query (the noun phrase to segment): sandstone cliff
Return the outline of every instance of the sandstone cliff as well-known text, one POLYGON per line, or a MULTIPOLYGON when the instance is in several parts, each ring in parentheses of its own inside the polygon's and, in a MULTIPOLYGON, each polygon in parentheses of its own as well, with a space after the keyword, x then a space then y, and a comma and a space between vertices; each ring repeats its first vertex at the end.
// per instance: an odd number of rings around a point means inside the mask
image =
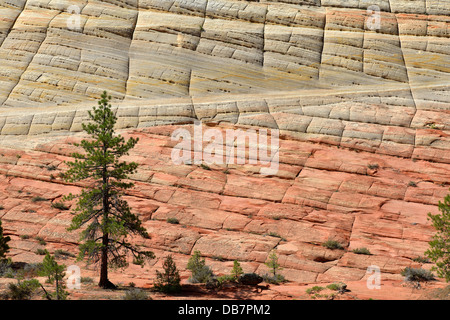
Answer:
MULTIPOLYGON (((33 237, 44 237, 51 252, 59 248, 76 252, 77 234, 65 231, 71 218, 70 212, 52 207, 65 194, 78 191, 81 186, 64 184, 57 176, 75 148, 72 143, 83 138, 80 125, 87 119, 87 112, 104 89, 112 95, 120 133, 141 138, 129 159, 140 163, 139 172, 132 177, 137 187, 126 195, 131 206, 140 216, 153 239, 141 243, 156 252, 155 268, 161 266, 163 256, 172 253, 187 279, 185 264, 194 250, 201 250, 217 274, 230 272, 234 258, 241 262, 245 272, 266 272, 264 264, 269 252, 276 247, 287 279, 298 285, 346 281, 369 296, 392 297, 400 290, 401 268, 423 266, 413 259, 422 256, 434 231, 427 220, 427 212, 437 213, 436 204, 448 193, 450 178, 450 49, 449 30, 450 1, 435 0, 380 0, 368 1, 306 0, 266 1, 207 0, 114 0, 104 1, 0 0, 0 206, 0 214, 6 234, 13 237, 11 255, 15 261, 41 261, 35 250, 42 247, 33 237), (195 119, 221 130, 228 128, 269 128, 280 130, 279 171, 275 176, 262 176, 258 165, 211 166, 210 170, 197 165, 172 166, 170 156, 174 143, 169 137, 176 128, 188 128, 195 119), (376 293, 364 287, 369 265, 381 267, 383 290, 376 293), (375 5, 380 9, 380 25, 374 29, 368 7, 375 5), (343 243, 344 250, 327 250, 321 244, 331 238, 343 243), (373 255, 354 254, 352 249, 367 247, 373 255), (166 218, 177 218, 180 224, 169 224, 166 218), (32 201, 40 196, 45 201, 32 201)), ((154 268, 138 270, 131 267, 125 275, 149 284, 155 275, 154 268)))

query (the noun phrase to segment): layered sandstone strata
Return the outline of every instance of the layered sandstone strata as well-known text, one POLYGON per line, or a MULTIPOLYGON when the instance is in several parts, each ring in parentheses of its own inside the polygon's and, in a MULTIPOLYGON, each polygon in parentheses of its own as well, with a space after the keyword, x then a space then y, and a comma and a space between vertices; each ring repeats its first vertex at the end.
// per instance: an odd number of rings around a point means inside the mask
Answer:
MULTIPOLYGON (((279 170, 271 176, 260 175, 261 164, 214 164, 209 167, 192 163, 173 165, 172 148, 178 143, 170 138, 176 128, 192 129, 192 125, 176 126, 169 125, 143 129, 129 129, 121 132, 127 137, 139 137, 139 144, 125 160, 139 163, 138 172, 131 177, 136 187, 127 192, 125 199, 139 216, 151 236, 149 240, 135 239, 141 244, 157 252, 156 265, 160 267, 163 257, 168 254, 174 255, 184 277, 190 275, 184 267, 194 250, 200 250, 217 274, 227 274, 231 269, 233 260, 239 260, 246 272, 268 272, 264 264, 271 250, 276 249, 286 278, 294 283, 301 284, 326 283, 336 281, 353 282, 365 287, 368 266, 379 266, 384 281, 401 281, 400 271, 406 267, 431 267, 413 260, 422 256, 434 231, 427 218, 427 212, 438 213, 437 204, 448 192, 450 177, 450 164, 379 154, 336 146, 299 141, 289 135, 282 136, 279 145, 279 170), (333 239, 344 245, 342 250, 330 250, 321 245, 329 239, 333 239), (373 255, 359 255, 352 250, 367 247, 373 255), (171 224, 169 218, 178 220, 178 224, 171 224)), ((79 192, 81 185, 68 185, 57 175, 66 168, 64 161, 70 160, 70 154, 78 149, 72 144, 85 136, 76 134, 71 137, 46 136, 27 138, 20 137, 9 140, 24 148, 0 148, 0 202, 3 208, 0 213, 6 233, 12 237, 11 257, 16 261, 38 262, 43 258, 35 253, 41 246, 34 238, 40 236, 47 242, 45 248, 51 251, 62 248, 75 254, 79 234, 66 231, 73 214, 51 205, 61 201, 63 195, 79 192)), ((154 266, 150 265, 134 276, 150 283, 155 275, 154 266)), ((224 132, 232 126, 214 126, 224 132)))

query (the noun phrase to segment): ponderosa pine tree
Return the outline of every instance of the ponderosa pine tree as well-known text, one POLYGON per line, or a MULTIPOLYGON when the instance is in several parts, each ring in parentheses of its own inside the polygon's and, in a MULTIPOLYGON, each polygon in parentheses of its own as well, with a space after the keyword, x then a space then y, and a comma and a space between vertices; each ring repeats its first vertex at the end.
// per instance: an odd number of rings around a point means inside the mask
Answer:
POLYGON ((156 271, 157 277, 156 284, 155 282, 155 287, 158 291, 166 293, 173 293, 177 292, 181 290, 180 280, 180 276, 174 261, 173 260, 172 256, 169 255, 165 260, 163 264, 163 268, 164 272, 156 271))
POLYGON ((444 198, 444 202, 439 202, 438 208, 441 213, 434 215, 430 213, 428 215, 433 225, 437 231, 433 238, 429 243, 430 247, 424 254, 433 261, 437 265, 432 270, 436 271, 439 277, 445 278, 446 282, 450 282, 450 194, 444 198))
POLYGON ((68 230, 74 230, 82 228, 78 261, 87 258, 88 263, 100 264, 100 275, 99 286, 103 288, 116 288, 108 279, 108 267, 124 267, 128 266, 127 257, 131 254, 135 263, 143 265, 145 260, 154 258, 153 252, 143 250, 129 242, 128 237, 134 235, 150 238, 137 215, 133 214, 127 202, 122 199, 125 190, 132 188, 135 185, 127 180, 129 175, 135 173, 138 166, 135 162, 128 163, 119 160, 122 156, 127 155, 139 140, 132 137, 126 141, 122 136, 115 133, 114 126, 117 120, 109 102, 111 98, 105 91, 98 102, 98 106, 88 112, 90 120, 88 124, 82 124, 83 130, 92 138, 75 145, 83 147, 85 153, 72 153, 74 161, 65 163, 70 167, 62 176, 67 182, 85 181, 88 187, 83 188, 81 194, 75 196, 71 194, 64 199, 69 200, 77 198, 77 204, 74 210, 75 215, 68 230))
POLYGON ((8 252, 10 247, 9 246, 7 243, 11 240, 9 236, 4 236, 3 233, 3 229, 1 219, 0 221, 0 261, 1 261, 6 258, 5 257, 6 253, 8 252))

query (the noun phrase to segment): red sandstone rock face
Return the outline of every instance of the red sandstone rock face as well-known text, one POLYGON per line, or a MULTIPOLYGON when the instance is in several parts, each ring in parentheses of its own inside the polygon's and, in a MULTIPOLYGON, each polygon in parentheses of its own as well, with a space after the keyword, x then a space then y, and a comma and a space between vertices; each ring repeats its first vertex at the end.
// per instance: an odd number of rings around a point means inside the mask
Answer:
MULTIPOLYGON (((418 299, 422 294, 402 285, 400 271, 406 267, 431 267, 413 261, 417 256, 422 256, 434 231, 427 219, 427 212, 437 213, 437 203, 447 194, 450 180, 450 164, 425 161, 351 150, 330 145, 299 141, 284 135, 280 141, 280 170, 273 176, 260 176, 258 165, 212 165, 208 168, 197 165, 172 165, 171 152, 174 143, 169 136, 178 126, 161 126, 145 129, 122 131, 123 136, 139 137, 139 143, 125 160, 139 162, 139 170, 132 178, 136 187, 128 192, 125 198, 140 217, 152 238, 134 240, 156 252, 156 259, 143 269, 131 264, 126 270, 112 274, 112 280, 124 283, 132 282, 149 287, 155 278, 155 270, 161 268, 163 259, 168 253, 173 255, 185 282, 190 273, 185 269, 189 255, 199 249, 216 274, 228 274, 235 259, 241 262, 244 272, 256 272, 262 274, 268 271, 264 264, 271 250, 276 249, 283 274, 291 283, 273 288, 261 295, 254 294, 251 298, 308 298, 304 289, 316 284, 344 281, 353 293, 345 297, 418 299), (382 290, 369 290, 366 285, 368 274, 366 270, 373 264, 381 269, 382 290), (344 246, 344 250, 330 250, 321 245, 329 239, 337 240, 344 246), (368 248, 373 255, 357 255, 351 250, 363 247, 368 248), (168 224, 167 218, 176 218, 180 224, 168 224)), ((35 253, 38 248, 46 248, 51 252, 63 248, 73 253, 77 252, 78 233, 66 231, 72 218, 72 212, 51 207, 53 203, 59 202, 64 195, 79 192, 81 185, 68 185, 57 175, 66 168, 64 161, 70 160, 70 153, 78 150, 71 144, 84 136, 78 134, 66 138, 48 137, 30 150, 0 148, 0 217, 6 234, 12 237, 10 255, 14 261, 37 262, 43 258, 35 253), (37 235, 47 241, 45 246, 38 243, 37 235), (36 201, 36 197, 41 197, 44 201, 36 201)), ((84 274, 96 276, 91 270, 83 268, 84 274)), ((438 282, 429 286, 436 287, 443 283, 438 282)))

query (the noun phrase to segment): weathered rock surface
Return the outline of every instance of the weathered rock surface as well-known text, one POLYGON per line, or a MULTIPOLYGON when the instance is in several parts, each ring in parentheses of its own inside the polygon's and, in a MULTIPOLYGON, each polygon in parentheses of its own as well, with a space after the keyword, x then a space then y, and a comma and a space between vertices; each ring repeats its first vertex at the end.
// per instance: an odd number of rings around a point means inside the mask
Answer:
POLYGON ((165 255, 172 253, 185 281, 189 275, 184 267, 194 250, 200 250, 216 273, 229 274, 234 258, 240 261, 245 272, 267 273, 264 263, 271 250, 277 249, 285 277, 293 283, 261 297, 305 298, 303 285, 343 281, 361 297, 418 298, 418 294, 399 285, 401 268, 422 265, 412 260, 423 254, 434 231, 427 220, 427 212, 437 212, 436 204, 448 193, 450 177, 450 81, 449 2, 437 0, 375 0, 371 2, 327 0, 244 1, 238 0, 144 0, 96 1, 0 0, 0 193, 1 217, 7 235, 13 237, 11 255, 17 261, 36 262, 42 259, 35 251, 43 247, 35 237, 42 237, 51 253, 60 248, 75 253, 79 235, 67 231, 72 215, 51 205, 68 193, 77 193, 82 186, 65 184, 58 176, 82 136, 82 124, 88 120, 87 112, 103 90, 110 92, 122 134, 141 138, 139 144, 126 159, 139 162, 139 171, 131 177, 137 187, 127 193, 126 199, 141 218, 152 238, 138 241, 158 254, 153 266, 142 269, 132 265, 125 271, 126 278, 149 286, 165 255), (278 129, 280 134, 279 170, 271 176, 264 176, 258 163, 201 166, 195 163, 178 165, 171 163, 171 153, 176 143, 169 138, 176 128, 193 129, 189 124, 197 120, 216 129, 278 129), (382 290, 376 293, 366 288, 367 266, 378 265, 382 273, 382 290), (331 250, 320 245, 330 238, 342 243, 344 250, 331 250), (373 4, 380 9, 380 24, 374 28, 373 13, 373 4), (357 255, 351 250, 367 246, 372 255, 357 255))
MULTIPOLYGON (((153 265, 141 269, 131 265, 117 281, 132 281, 150 285, 155 277, 155 268, 161 268, 163 257, 172 253, 185 281, 190 275, 185 268, 189 256, 196 250, 200 250, 216 274, 228 274, 235 259, 241 262, 244 272, 263 274, 269 271, 264 264, 273 248, 277 250, 283 274, 290 282, 286 290, 293 286, 344 281, 350 290, 357 287, 356 295, 371 296, 364 288, 368 277, 367 268, 374 265, 381 269, 383 289, 387 298, 419 298, 397 287, 402 278, 399 271, 408 266, 429 268, 430 264, 414 262, 415 258, 422 256, 434 231, 427 218, 427 212, 438 213, 436 204, 448 193, 450 177, 450 164, 393 156, 331 145, 299 141, 288 135, 281 137, 279 148, 280 168, 296 175, 266 176, 259 174, 260 165, 212 165, 208 167, 192 164, 172 164, 171 154, 174 143, 169 135, 178 128, 192 129, 192 125, 172 126, 120 130, 127 137, 139 137, 139 144, 125 160, 139 162, 139 170, 132 178, 137 187, 127 192, 126 199, 141 219, 152 238, 134 240, 158 253, 153 265), (331 238, 343 244, 343 249, 331 250, 321 245, 331 238), (373 255, 354 254, 352 249, 367 247, 373 255), (395 297, 389 290, 397 290, 402 295, 395 297)), ((35 253, 39 247, 53 251, 62 248, 73 253, 77 252, 78 233, 66 231, 72 217, 71 212, 55 208, 51 204, 61 201, 62 195, 79 192, 82 185, 67 185, 57 175, 66 168, 64 163, 77 148, 72 144, 85 136, 81 133, 73 133, 68 137, 49 135, 18 137, 10 136, 9 143, 16 143, 15 148, 7 147, 4 139, 0 151, 0 217, 6 234, 12 237, 10 256, 16 261, 36 262, 43 258, 35 253), (46 245, 38 244, 37 236, 46 240, 46 245)), ((233 126, 223 124, 213 127, 224 132, 233 126)))
MULTIPOLYGON (((10 1, 2 0, 0 4, 0 61, 2 68, 0 75, 0 105, 4 111, 47 106, 68 106, 74 112, 74 106, 97 99, 102 90, 107 90, 116 100, 129 103, 142 100, 203 97, 208 96, 297 91, 304 93, 341 89, 352 94, 369 113, 386 108, 394 109, 403 119, 382 119, 410 124, 406 118, 413 115, 416 110, 448 112, 449 50, 448 30, 450 6, 447 1, 401 0, 392 1, 376 0, 370 2, 329 0, 315 1, 167 0, 132 0, 110 1, 84 0, 65 1, 27 0, 10 1)), ((60 114, 34 117, 35 130, 46 130, 52 125, 75 116, 59 108, 60 114)), ((123 113, 132 118, 136 117, 135 109, 129 109, 123 113)), ((2 134, 16 133, 7 126, 2 129, 2 134)), ((19 123, 27 123, 32 115, 28 113, 19 123)), ((315 107, 325 103, 313 97, 315 107)), ((344 109, 339 119, 348 120, 344 109)), ((335 103, 343 102, 338 93, 335 103)), ((383 112, 377 116, 391 118, 383 112)), ((424 112, 429 119, 433 113, 424 112)), ((182 119, 185 114, 175 114, 182 119)))

